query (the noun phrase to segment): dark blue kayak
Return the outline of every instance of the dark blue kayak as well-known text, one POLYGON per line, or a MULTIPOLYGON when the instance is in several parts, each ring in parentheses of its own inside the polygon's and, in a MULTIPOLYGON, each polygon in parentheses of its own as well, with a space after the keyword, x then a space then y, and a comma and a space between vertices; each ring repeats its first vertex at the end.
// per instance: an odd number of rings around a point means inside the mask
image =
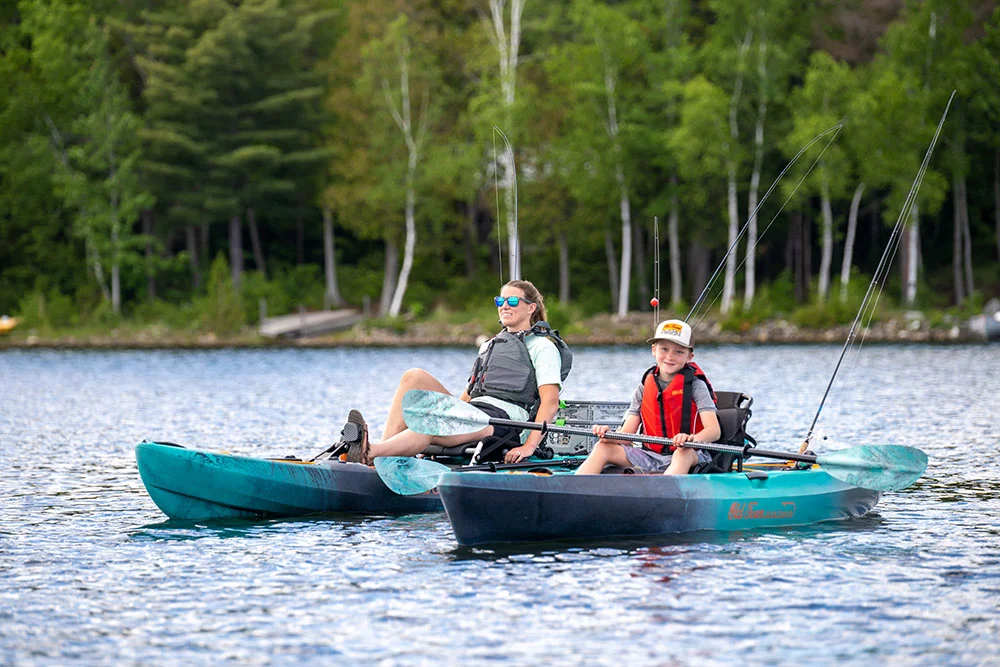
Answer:
POLYGON ((856 517, 868 513, 880 499, 881 492, 850 485, 817 468, 810 470, 783 469, 768 471, 760 470, 703 475, 594 475, 461 472, 446 472, 439 478, 438 489, 458 542, 463 545, 579 538, 656 535, 669 533, 706 530, 728 531, 783 526, 792 526, 856 517))

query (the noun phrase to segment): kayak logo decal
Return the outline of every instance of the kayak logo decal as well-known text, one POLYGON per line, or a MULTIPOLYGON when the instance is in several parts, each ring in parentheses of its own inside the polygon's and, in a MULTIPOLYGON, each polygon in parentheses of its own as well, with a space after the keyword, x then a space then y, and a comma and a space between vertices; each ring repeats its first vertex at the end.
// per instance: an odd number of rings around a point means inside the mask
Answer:
POLYGON ((782 501, 780 509, 758 509, 758 502, 750 502, 742 503, 737 501, 732 503, 729 509, 728 516, 728 520, 756 520, 780 518, 791 518, 794 516, 796 509, 795 503, 791 501, 782 501))

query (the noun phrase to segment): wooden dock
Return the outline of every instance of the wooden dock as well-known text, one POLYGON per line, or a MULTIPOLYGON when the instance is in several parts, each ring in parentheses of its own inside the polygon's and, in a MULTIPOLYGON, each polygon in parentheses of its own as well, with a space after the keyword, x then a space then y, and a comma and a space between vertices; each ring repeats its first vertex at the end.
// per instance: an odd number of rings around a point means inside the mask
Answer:
POLYGON ((331 332, 348 328, 363 319, 363 315, 357 310, 343 309, 330 311, 304 312, 263 319, 259 325, 259 335, 270 338, 303 338, 322 335, 331 332))

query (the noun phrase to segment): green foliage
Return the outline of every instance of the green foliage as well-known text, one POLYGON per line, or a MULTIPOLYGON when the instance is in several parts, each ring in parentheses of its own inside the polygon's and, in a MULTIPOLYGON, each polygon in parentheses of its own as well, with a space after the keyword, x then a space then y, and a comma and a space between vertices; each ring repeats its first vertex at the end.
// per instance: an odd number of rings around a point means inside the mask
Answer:
POLYGON ((156 299, 149 301, 145 301, 138 305, 131 314, 131 319, 134 324, 141 326, 165 327, 172 330, 192 332, 200 329, 201 321, 198 305, 192 302, 173 304, 161 299, 156 299))
POLYGON ((211 266, 207 284, 207 295, 202 299, 201 310, 202 326, 207 330, 221 336, 238 333, 247 322, 246 313, 242 297, 234 288, 231 280, 228 262, 223 254, 219 253, 211 266))
MULTIPOLYGON (((792 313, 790 319, 796 324, 805 328, 819 329, 840 325, 850 324, 855 320, 861 303, 850 300, 843 302, 835 298, 823 302, 815 297, 811 302, 799 308, 792 313)), ((867 309, 865 320, 871 315, 874 322, 876 312, 867 309)))
POLYGON ((587 333, 587 331, 581 324, 585 316, 582 309, 574 303, 564 303, 557 299, 546 299, 546 309, 549 323, 552 328, 558 330, 563 337, 587 333))
POLYGON ((45 290, 37 288, 21 298, 18 304, 16 312, 22 319, 21 326, 23 330, 36 330, 39 335, 52 335, 56 330, 75 325, 80 321, 71 298, 54 289, 45 290))
MULTIPOLYGON (((494 124, 508 133, 516 155, 523 272, 550 296, 559 292, 559 240, 567 241, 571 303, 551 305, 562 329, 612 307, 605 229, 620 254, 621 194, 627 191, 638 240, 649 251, 652 216, 664 223, 676 196, 686 292, 701 254, 689 252, 692 240, 703 245, 713 266, 725 244, 726 185, 733 167, 740 215, 745 220, 756 118, 767 101, 761 187, 812 136, 842 119, 845 127, 791 202, 812 225, 825 192, 840 227, 855 187, 866 184, 854 268, 872 273, 887 233, 868 222, 895 223, 950 90, 959 91, 919 194, 921 279, 916 306, 952 309, 952 184, 961 176, 967 181, 976 292, 957 314, 1000 294, 991 178, 1000 112, 1000 9, 988 18, 955 1, 903 3, 897 13, 865 27, 884 36, 876 49, 834 59, 838 8, 831 4, 713 0, 702 3, 546 3, 525 5, 514 88, 506 95, 491 27, 471 5, 375 0, 268 0, 135 3, 23 0, 12 4, 0 22, 0 272, 0 312, 26 311, 36 330, 128 328, 129 324, 234 331, 257 320, 262 297, 271 315, 323 307, 323 251, 318 229, 323 207, 334 213, 340 289, 351 307, 378 302, 387 239, 403 250, 407 184, 412 182, 418 243, 402 312, 411 318, 469 320, 493 331, 496 317, 488 301, 496 289, 497 219, 506 217, 503 164, 493 158, 494 124), (202 286, 212 257, 229 251, 228 220, 246 218, 253 207, 271 279, 249 271, 240 294, 228 294, 220 277, 204 298, 187 261, 189 228, 194 231, 202 286), (155 239, 143 237, 139 211, 152 212, 155 239), (159 300, 147 301, 146 280, 151 267, 159 300), (107 302, 120 292, 124 321, 107 302), (408 171, 408 155, 416 148, 419 170, 408 171), (110 274, 117 266, 121 290, 114 290, 110 274)), ((756 300, 747 312, 737 307, 721 325, 735 331, 776 316, 814 322, 841 321, 856 303, 855 282, 844 306, 835 280, 826 304, 797 305, 787 267, 783 217, 761 244, 756 300)), ((790 171, 759 219, 763 226, 802 174, 790 171)), ((894 269, 882 303, 900 294, 894 269)), ((633 267, 632 297, 649 267, 633 267)), ((814 273, 821 234, 809 236, 814 273)), ((842 255, 842 231, 835 228, 834 261, 842 255)))

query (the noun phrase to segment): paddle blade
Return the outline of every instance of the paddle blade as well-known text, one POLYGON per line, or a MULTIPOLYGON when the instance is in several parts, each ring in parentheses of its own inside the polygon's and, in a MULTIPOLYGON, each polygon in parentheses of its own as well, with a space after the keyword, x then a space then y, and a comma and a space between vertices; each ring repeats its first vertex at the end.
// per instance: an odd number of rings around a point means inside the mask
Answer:
POLYGON ((468 403, 446 394, 424 390, 410 390, 403 396, 402 405, 404 421, 409 429, 422 434, 442 436, 473 434, 489 425, 489 416, 468 403))
POLYGON ((431 461, 409 457, 379 457, 374 460, 374 466, 380 478, 391 491, 400 495, 414 495, 427 492, 435 488, 441 475, 449 470, 448 466, 431 461))
POLYGON ((914 483, 923 473, 927 467, 928 457, 923 451, 912 447, 893 445, 871 445, 851 448, 817 456, 817 463, 831 475, 854 486, 881 491, 890 491, 903 489, 914 483))

